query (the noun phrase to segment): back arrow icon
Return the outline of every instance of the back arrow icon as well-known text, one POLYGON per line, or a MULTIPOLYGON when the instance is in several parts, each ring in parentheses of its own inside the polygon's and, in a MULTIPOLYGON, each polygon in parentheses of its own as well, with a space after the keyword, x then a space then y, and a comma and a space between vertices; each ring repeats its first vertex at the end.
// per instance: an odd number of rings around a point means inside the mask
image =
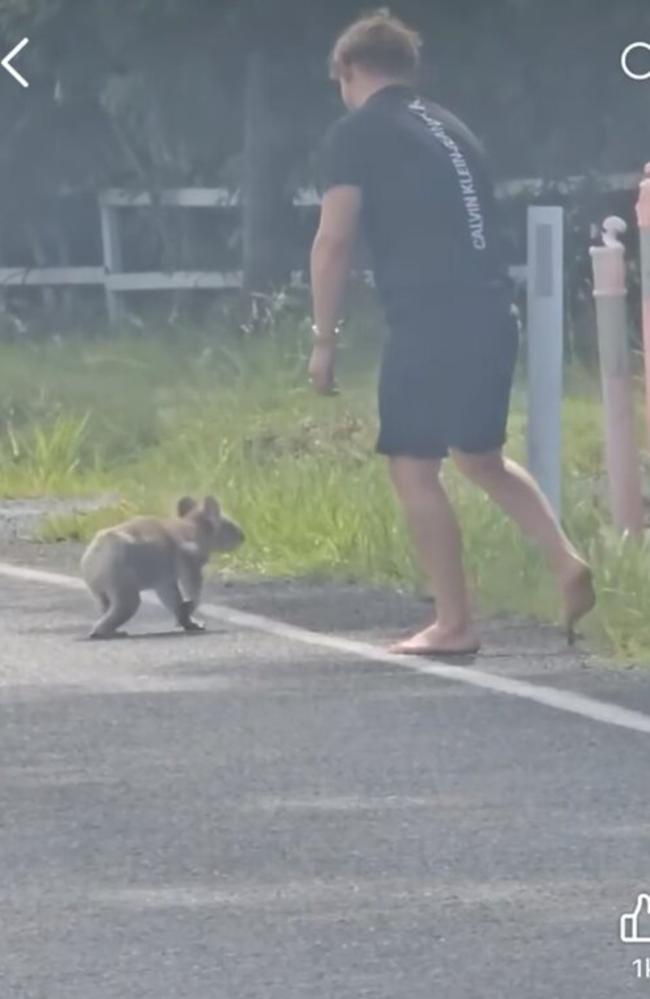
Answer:
POLYGON ((25 88, 29 87, 29 83, 11 64, 13 59, 29 42, 29 38, 23 38, 21 42, 16 45, 5 57, 1 62, 2 67, 16 79, 19 84, 25 88))

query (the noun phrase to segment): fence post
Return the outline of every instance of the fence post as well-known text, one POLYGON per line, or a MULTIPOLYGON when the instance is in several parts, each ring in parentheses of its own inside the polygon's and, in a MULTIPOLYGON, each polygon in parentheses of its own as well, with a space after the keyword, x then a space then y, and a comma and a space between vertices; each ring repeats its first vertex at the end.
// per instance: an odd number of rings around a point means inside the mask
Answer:
MULTIPOLYGON (((119 229, 116 216, 117 209, 110 205, 100 193, 99 202, 104 269, 107 279, 113 274, 123 272, 123 265, 119 229)), ((115 324, 124 319, 125 312, 122 301, 118 293, 112 290, 107 280, 105 288, 106 301, 109 321, 115 324)))
POLYGON ((617 237, 628 228, 622 219, 612 216, 604 220, 603 227, 603 246, 595 246, 590 249, 593 270, 601 377, 604 407, 605 451, 611 512, 615 528, 623 533, 640 534, 643 529, 643 510, 640 482, 639 456, 636 441, 633 390, 630 369, 630 358, 627 323, 625 261, 624 247, 617 237))
POLYGON ((530 206, 528 210, 527 229, 528 280, 527 291, 528 423, 528 467, 559 517, 561 510, 562 422, 564 297, 563 288, 563 261, 564 213, 561 207, 530 206))
POLYGON ((650 449, 650 162, 645 167, 643 180, 640 185, 639 199, 637 203, 637 216, 640 232, 641 262, 641 275, 643 310, 643 340, 644 344, 646 419, 646 441, 650 449))

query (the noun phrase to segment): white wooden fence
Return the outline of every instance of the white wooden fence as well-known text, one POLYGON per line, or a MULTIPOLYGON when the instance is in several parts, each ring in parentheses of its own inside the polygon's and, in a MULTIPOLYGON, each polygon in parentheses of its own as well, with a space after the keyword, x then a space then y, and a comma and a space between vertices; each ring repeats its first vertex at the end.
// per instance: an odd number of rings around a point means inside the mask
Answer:
MULTIPOLYGON (((104 288, 110 321, 118 321, 124 314, 122 295, 131 292, 205 289, 217 291, 242 287, 243 272, 190 271, 162 272, 124 272, 120 231, 120 213, 126 209, 153 206, 155 197, 147 193, 134 193, 114 189, 101 192, 99 202, 103 255, 103 266, 77 267, 0 268, 0 287, 95 286, 104 288)), ((241 203, 240 194, 223 188, 185 188, 161 191, 156 197, 155 204, 183 209, 218 209, 238 207, 241 203)), ((525 194, 535 198, 543 188, 542 180, 511 180, 497 186, 500 197, 509 198, 525 194)), ((636 174, 615 174, 603 179, 606 190, 619 191, 635 189, 639 179, 636 174)), ((300 190, 293 199, 295 207, 314 208, 321 202, 317 191, 313 188, 300 190)), ((558 193, 568 194, 585 179, 580 177, 571 177, 557 185, 558 193)), ((516 281, 526 280, 527 267, 523 265, 511 268, 511 274, 516 281)), ((292 276, 293 282, 300 282, 304 276, 298 271, 292 276)))

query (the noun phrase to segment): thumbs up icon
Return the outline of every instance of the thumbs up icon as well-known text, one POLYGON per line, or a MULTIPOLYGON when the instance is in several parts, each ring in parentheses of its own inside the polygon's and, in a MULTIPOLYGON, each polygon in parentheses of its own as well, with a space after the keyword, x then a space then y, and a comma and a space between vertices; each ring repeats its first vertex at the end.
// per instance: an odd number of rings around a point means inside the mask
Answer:
POLYGON ((620 935, 622 943, 650 943, 650 935, 641 935, 639 923, 641 914, 644 913, 649 917, 648 922, 647 933, 650 933, 650 895, 643 893, 638 896, 636 907, 633 912, 622 916, 620 922, 620 935))

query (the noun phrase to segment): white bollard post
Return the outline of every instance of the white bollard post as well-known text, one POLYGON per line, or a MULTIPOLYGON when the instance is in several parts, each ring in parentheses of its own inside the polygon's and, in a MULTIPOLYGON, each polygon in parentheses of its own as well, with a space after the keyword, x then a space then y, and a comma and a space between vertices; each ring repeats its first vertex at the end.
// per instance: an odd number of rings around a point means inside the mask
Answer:
POLYGON ((564 210, 560 207, 531 206, 528 210, 528 288, 527 295, 528 423, 528 467, 559 517, 561 512, 562 458, 562 428, 564 299, 563 278, 564 210))
POLYGON ((611 511, 615 528, 620 532, 640 535, 643 530, 643 514, 638 451, 636 442, 634 400, 628 342, 624 246, 617 237, 626 231, 626 223, 621 219, 612 215, 603 222, 603 245, 590 248, 594 278, 594 294, 596 305, 599 351, 604 409, 605 449, 611 511))
POLYGON ((645 165, 644 176, 640 188, 639 199, 637 205, 637 215, 639 227, 641 252, 641 273, 643 316, 643 333, 646 395, 646 445, 650 450, 650 163, 645 165))
MULTIPOLYGON (((107 203, 100 194, 99 203, 104 267, 107 279, 114 273, 121 273, 123 268, 120 237, 115 208, 107 203)), ((107 281, 105 291, 108 315, 110 323, 115 325, 124 319, 125 312, 120 295, 112 289, 107 281)))

